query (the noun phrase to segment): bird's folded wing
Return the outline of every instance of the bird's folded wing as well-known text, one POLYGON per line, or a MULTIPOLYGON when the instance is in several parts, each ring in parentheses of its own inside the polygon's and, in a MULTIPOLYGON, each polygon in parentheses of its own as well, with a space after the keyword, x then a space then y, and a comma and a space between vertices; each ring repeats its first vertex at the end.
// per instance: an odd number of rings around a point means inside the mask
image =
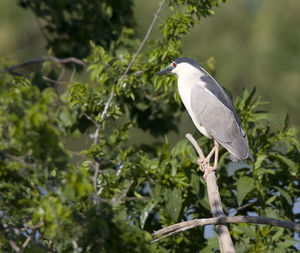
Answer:
POLYGON ((207 132, 231 153, 238 157, 240 160, 245 159, 248 155, 248 146, 247 137, 242 134, 241 126, 238 122, 235 115, 236 114, 235 109, 231 110, 226 106, 214 95, 208 90, 204 87, 197 85, 192 89, 191 96, 191 108, 193 113, 199 124, 203 125, 207 132))

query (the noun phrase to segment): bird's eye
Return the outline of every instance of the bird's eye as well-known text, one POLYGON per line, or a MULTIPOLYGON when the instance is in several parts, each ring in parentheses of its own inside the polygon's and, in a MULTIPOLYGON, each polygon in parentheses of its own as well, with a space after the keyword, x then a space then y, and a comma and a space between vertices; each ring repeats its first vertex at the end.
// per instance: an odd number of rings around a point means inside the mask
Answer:
POLYGON ((174 61, 172 64, 175 68, 177 65, 174 61))

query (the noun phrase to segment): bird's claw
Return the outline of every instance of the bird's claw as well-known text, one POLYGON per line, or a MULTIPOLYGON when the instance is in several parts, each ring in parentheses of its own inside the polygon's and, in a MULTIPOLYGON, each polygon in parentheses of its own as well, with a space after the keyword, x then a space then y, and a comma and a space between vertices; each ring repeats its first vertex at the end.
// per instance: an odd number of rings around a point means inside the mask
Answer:
POLYGON ((206 183, 207 177, 209 173, 214 171, 217 170, 217 166, 211 166, 209 165, 210 159, 207 157, 206 157, 202 159, 198 159, 197 162, 200 168, 204 173, 203 177, 206 183))
POLYGON ((217 168, 216 166, 209 166, 209 165, 205 167, 204 172, 203 179, 204 177, 205 182, 206 182, 208 174, 218 169, 217 168))
POLYGON ((206 169, 205 168, 209 166, 210 158, 209 160, 206 156, 205 158, 198 159, 197 162, 200 168, 204 173, 206 169))

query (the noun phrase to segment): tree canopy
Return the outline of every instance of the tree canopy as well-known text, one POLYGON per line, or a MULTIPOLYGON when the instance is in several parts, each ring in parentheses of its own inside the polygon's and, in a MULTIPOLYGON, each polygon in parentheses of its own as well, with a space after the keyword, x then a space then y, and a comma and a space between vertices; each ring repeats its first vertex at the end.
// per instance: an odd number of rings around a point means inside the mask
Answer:
POLYGON ((30 8, 40 20, 41 26, 48 43, 48 47, 53 49, 56 55, 60 57, 75 56, 81 58, 85 57, 90 53, 89 41, 92 41, 108 49, 111 43, 119 38, 121 33, 124 28, 132 28, 134 24, 132 7, 133 3, 132 0, 103 0, 99 1, 91 0, 84 1, 80 0, 71 1, 62 1, 58 0, 52 1, 26 0, 19 0, 18 4, 24 8, 30 8))
MULTIPOLYGON (((159 70, 181 54, 181 39, 199 20, 213 14, 216 7, 224 5, 222 0, 178 0, 162 1, 153 19, 159 24, 160 38, 140 41, 134 36, 131 1, 92 1, 78 0, 71 5, 66 1, 23 1, 19 4, 32 9, 46 21, 44 29, 51 34, 48 41, 55 55, 61 57, 69 56, 86 57, 89 80, 85 81, 75 74, 66 84, 59 80, 60 71, 65 67, 62 61, 44 60, 40 70, 29 73, 23 73, 11 68, 11 62, 4 59, 0 62, 0 196, 0 248, 5 252, 71 252, 205 252, 218 251, 217 238, 206 238, 203 227, 198 227, 151 244, 152 232, 177 222, 196 218, 211 217, 204 180, 196 162, 197 156, 193 148, 184 137, 173 146, 166 134, 177 130, 184 109, 177 92, 175 77, 167 76, 162 78, 155 75, 159 70), (169 14, 163 19, 157 18, 163 11, 169 14), (137 131, 142 131, 143 138, 135 137, 137 131), (136 54, 138 46, 143 46, 143 50, 136 54)), ((244 163, 231 164, 227 151, 222 148, 218 172, 218 184, 226 215, 251 213, 260 216, 293 221, 299 221, 299 214, 293 213, 293 207, 299 196, 300 145, 297 135, 297 128, 289 127, 287 116, 279 130, 272 128, 273 116, 260 108, 265 102, 252 91, 244 90, 235 100, 235 105, 240 115, 249 140, 251 155, 244 163)), ((229 227, 237 252, 295 252, 296 242, 293 231, 267 225, 231 224, 229 227)), ((195 132, 198 142, 207 154, 213 142, 195 132)), ((213 72, 215 66, 210 58, 203 65, 209 71, 213 72)))

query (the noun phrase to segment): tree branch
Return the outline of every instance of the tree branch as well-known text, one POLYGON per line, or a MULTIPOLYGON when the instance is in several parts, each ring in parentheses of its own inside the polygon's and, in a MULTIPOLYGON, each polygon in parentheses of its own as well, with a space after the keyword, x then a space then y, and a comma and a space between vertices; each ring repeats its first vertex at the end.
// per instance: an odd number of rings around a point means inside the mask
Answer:
MULTIPOLYGON (((30 239, 23 234, 25 233, 21 233, 25 231, 23 228, 21 229, 18 228, 10 225, 4 224, 1 221, 0 223, 0 229, 3 233, 8 242, 14 251, 19 253, 23 252, 23 249, 20 249, 14 241, 10 238, 9 233, 13 233, 18 237, 22 237, 22 238, 26 237, 26 239, 24 243, 23 244, 23 248, 25 248, 28 244, 30 240, 32 242, 30 243, 48 252, 57 253, 57 251, 53 249, 49 248, 38 242, 36 242, 32 240, 31 239, 32 236, 29 236, 30 239)), ((33 228, 34 230, 39 228, 45 224, 43 223, 31 227, 27 229, 29 229, 33 228)))
MULTIPOLYGON (((130 62, 122 75, 118 81, 119 82, 123 80, 126 76, 128 72, 132 66, 136 58, 145 44, 148 39, 151 32, 157 20, 159 15, 162 10, 164 3, 165 5, 166 0, 163 0, 160 5, 158 9, 154 15, 152 22, 149 27, 143 40, 133 56, 130 62)), ((105 107, 102 114, 101 115, 101 120, 102 122, 105 118, 107 113, 107 111, 115 94, 113 90, 112 90, 111 94, 107 102, 106 101, 105 107)))
POLYGON ((63 59, 58 58, 54 56, 48 56, 50 57, 38 58, 33 58, 15 65, 9 66, 11 67, 6 67, 5 70, 10 73, 15 73, 14 70, 18 68, 24 67, 30 65, 42 63, 46 61, 51 61, 60 64, 75 63, 75 64, 83 66, 85 68, 87 67, 87 63, 75 57, 61 58, 63 59))
POLYGON ((292 222, 269 218, 249 216, 235 216, 231 217, 225 216, 220 217, 197 219, 192 220, 178 223, 159 230, 154 232, 153 235, 162 235, 162 237, 156 239, 151 242, 155 242, 159 241, 176 233, 181 232, 200 226, 221 224, 236 223, 244 223, 261 224, 277 226, 288 229, 296 231, 300 231, 300 224, 292 222))
POLYGON ((140 52, 142 48, 143 48, 145 43, 149 37, 149 36, 160 13, 166 0, 163 0, 160 5, 157 11, 154 15, 154 17, 150 26, 142 42, 132 58, 131 61, 127 67, 121 78, 122 79, 126 75, 133 64, 137 56, 140 52))
MULTIPOLYGON (((130 62, 122 75, 118 81, 119 82, 125 78, 128 72, 132 66, 136 58, 145 44, 153 28, 162 9, 164 4, 165 4, 166 0, 163 0, 155 14, 151 24, 147 31, 145 36, 143 40, 138 48, 134 54, 130 62)), ((99 133, 101 130, 103 121, 105 120, 107 113, 108 110, 115 94, 114 89, 112 89, 111 93, 106 103, 105 104, 104 109, 102 113, 100 118, 100 122, 97 124, 96 129, 94 136, 94 145, 97 146, 99 133)), ((98 174, 100 167, 99 163, 96 163, 94 167, 95 167, 95 172, 93 178, 93 183, 95 191, 94 198, 94 204, 96 201, 97 184, 96 186, 98 174)))
POLYGON ((58 85, 64 85, 69 83, 69 81, 59 81, 51 79, 45 76, 42 76, 43 79, 50 82, 55 84, 58 85))
MULTIPOLYGON (((207 179, 206 181, 209 201, 213 217, 220 217, 225 216, 225 215, 222 208, 222 204, 216 181, 216 179, 215 172, 211 172, 207 175, 207 179)), ((216 227, 216 231, 218 235, 220 248, 221 253, 235 253, 235 251, 233 243, 229 233, 228 228, 226 225, 217 225, 216 227)), ((197 142, 193 137, 191 134, 186 134, 186 138, 190 141, 196 150, 202 160, 203 159, 205 158, 202 150, 199 146, 197 142)))

